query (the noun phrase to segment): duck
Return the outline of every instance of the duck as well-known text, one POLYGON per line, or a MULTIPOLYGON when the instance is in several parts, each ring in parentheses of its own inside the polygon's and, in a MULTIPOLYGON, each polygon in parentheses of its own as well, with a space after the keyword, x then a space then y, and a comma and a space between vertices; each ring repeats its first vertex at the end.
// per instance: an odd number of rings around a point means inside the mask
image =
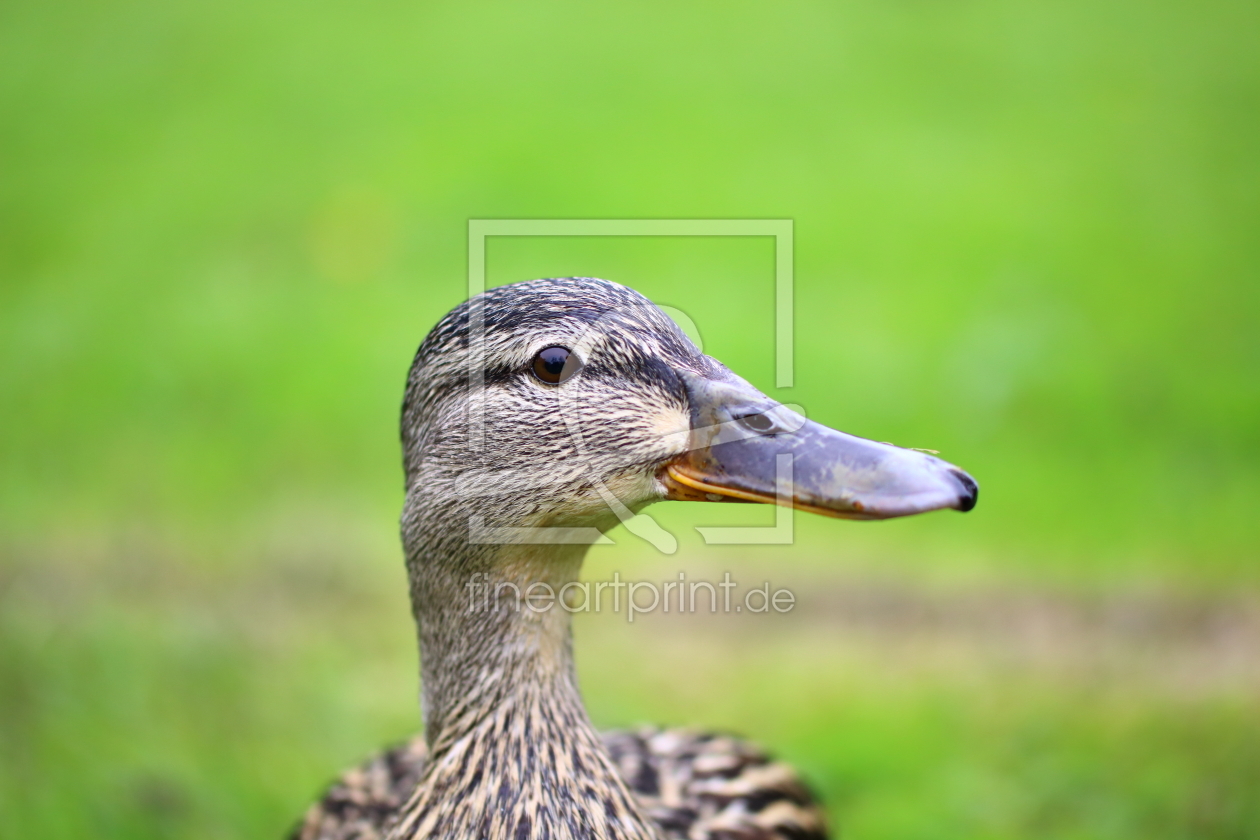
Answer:
POLYGON ((728 734, 655 727, 599 733, 582 703, 573 656, 570 609, 522 609, 513 592, 558 593, 577 583, 587 549, 620 523, 634 532, 644 507, 665 500, 779 504, 839 519, 877 520, 947 509, 972 510, 979 488, 969 474, 931 454, 842 433, 775 401, 701 351, 664 311, 627 286, 592 277, 534 279, 487 290, 455 307, 433 327, 416 351, 406 382, 400 423, 406 494, 400 526, 420 655, 422 735, 374 756, 340 776, 295 826, 293 840, 470 840, 819 840, 829 835, 821 806, 796 771, 747 742, 728 734))

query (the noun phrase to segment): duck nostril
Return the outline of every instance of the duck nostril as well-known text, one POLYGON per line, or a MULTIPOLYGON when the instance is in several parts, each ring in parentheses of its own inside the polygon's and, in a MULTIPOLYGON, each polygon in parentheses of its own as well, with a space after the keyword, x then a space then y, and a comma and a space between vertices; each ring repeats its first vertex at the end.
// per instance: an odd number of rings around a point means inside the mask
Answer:
POLYGON ((959 501, 959 511, 968 512, 974 508, 978 499, 978 485, 970 476, 960 470, 953 469, 949 472, 959 483, 963 491, 959 501))
POLYGON ((737 418, 737 421, 746 428, 758 434, 768 434, 775 430, 776 425, 773 419, 763 413, 747 415, 737 418))

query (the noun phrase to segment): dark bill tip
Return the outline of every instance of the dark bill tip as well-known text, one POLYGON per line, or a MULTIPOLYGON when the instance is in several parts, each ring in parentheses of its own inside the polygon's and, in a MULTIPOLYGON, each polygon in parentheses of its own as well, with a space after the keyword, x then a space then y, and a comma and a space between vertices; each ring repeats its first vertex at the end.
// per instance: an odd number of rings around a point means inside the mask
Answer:
POLYGON ((978 498, 978 484, 966 473, 956 468, 950 470, 950 474, 960 485, 963 491, 960 495, 957 510, 964 512, 971 511, 976 505, 978 498))

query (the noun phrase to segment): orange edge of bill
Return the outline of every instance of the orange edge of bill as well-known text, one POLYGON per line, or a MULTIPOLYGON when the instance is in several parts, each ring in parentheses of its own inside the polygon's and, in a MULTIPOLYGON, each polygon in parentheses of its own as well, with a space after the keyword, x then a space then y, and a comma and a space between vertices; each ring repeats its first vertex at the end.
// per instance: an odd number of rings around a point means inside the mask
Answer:
POLYGON ((668 476, 680 484, 698 491, 757 503, 778 504, 795 509, 841 519, 865 520, 877 518, 858 510, 845 512, 802 503, 790 498, 778 496, 770 496, 708 483, 681 471, 673 464, 668 464, 667 469, 668 476))

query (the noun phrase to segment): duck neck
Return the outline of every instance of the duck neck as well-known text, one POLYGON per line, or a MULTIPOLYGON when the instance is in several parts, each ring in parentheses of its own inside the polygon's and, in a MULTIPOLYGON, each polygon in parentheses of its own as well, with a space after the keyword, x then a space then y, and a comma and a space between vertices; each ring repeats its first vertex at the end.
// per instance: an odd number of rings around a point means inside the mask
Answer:
POLYGON ((555 597, 567 583, 576 582, 587 546, 564 545, 475 546, 486 550, 452 563, 433 558, 422 559, 423 569, 413 565, 413 606, 418 630, 422 669, 422 705, 428 746, 437 753, 472 730, 486 717, 531 695, 581 707, 572 655, 571 615, 555 597))
POLYGON ((658 836, 617 771, 587 715, 578 690, 572 656, 571 615, 559 599, 565 585, 577 580, 586 545, 471 546, 486 550, 459 558, 411 557, 413 604, 418 627, 422 666, 422 704, 430 758, 396 837, 462 836, 538 837, 539 826, 549 826, 554 837, 654 838, 658 836))

